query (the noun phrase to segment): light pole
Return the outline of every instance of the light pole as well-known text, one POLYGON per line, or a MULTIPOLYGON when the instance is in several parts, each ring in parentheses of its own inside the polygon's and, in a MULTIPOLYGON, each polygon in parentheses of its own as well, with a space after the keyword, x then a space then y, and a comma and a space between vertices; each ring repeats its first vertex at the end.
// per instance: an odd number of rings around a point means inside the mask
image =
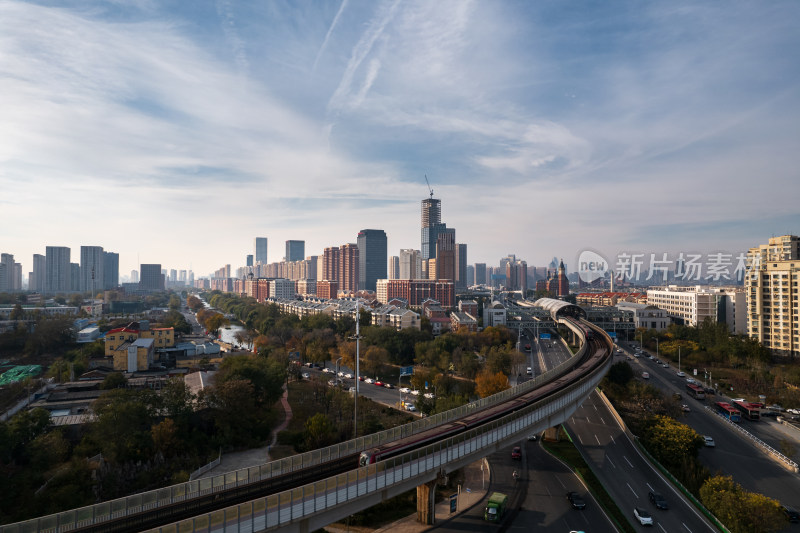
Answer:
POLYGON ((657 351, 657 360, 659 357, 659 341, 658 337, 656 337, 657 351))
POLYGON ((678 370, 680 373, 681 369, 681 348, 679 345, 678 363, 678 370))
POLYGON ((355 383, 354 406, 354 438, 357 438, 357 408, 360 379, 359 360, 360 348, 360 326, 359 300, 356 298, 356 332, 355 336, 351 336, 350 339, 355 339, 356 343, 355 372, 355 383))

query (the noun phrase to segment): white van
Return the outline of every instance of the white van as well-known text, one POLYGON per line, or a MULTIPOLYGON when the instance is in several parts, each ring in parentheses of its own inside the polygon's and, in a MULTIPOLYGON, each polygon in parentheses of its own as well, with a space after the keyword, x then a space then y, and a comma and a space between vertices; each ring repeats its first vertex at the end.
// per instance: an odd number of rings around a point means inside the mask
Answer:
POLYGON ((642 377, 644 379, 649 379, 650 377, 648 372, 642 372, 641 378, 642 377))

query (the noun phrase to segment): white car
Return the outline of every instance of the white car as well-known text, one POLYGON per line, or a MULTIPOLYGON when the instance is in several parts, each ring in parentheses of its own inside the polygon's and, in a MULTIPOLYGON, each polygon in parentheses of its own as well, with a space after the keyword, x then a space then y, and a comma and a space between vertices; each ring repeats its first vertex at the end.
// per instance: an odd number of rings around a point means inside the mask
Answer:
POLYGON ((651 515, 645 510, 637 507, 638 508, 634 508, 634 515, 641 525, 653 525, 653 519, 651 515))
POLYGON ((800 410, 792 408, 788 408, 790 409, 786 409, 786 412, 796 415, 800 415, 800 410))
POLYGON ((687 378, 686 381, 689 384, 697 384, 697 381, 692 378, 687 378))
POLYGON ((354 376, 350 373, 346 373, 345 372, 344 377, 348 379, 352 379, 353 377, 354 376))
POLYGON ((686 376, 685 372, 681 371, 678 371, 676 375, 679 377, 684 377, 686 376))
POLYGON ((428 399, 432 399, 434 398, 434 394, 432 393, 426 393, 425 392, 424 397, 428 399))
POLYGON ((412 390, 411 393, 412 395, 417 396, 421 393, 420 392, 419 390, 412 390))
POLYGON ((527 375, 532 375, 532 369, 531 367, 527 367, 527 375))
POLYGON ((336 374, 340 377, 344 377, 344 372, 342 371, 340 371, 336 374))
POLYGON ((416 410, 415 405, 413 404, 406 404, 405 409, 410 412, 415 412, 416 410))
POLYGON ((334 371, 326 367, 327 368, 323 368, 322 371, 324 373, 333 373, 334 371))
POLYGON ((709 436, 705 436, 703 437, 704 441, 704 445, 707 447, 715 447, 715 442, 713 438, 709 436))
POLYGON ((374 382, 375 381, 371 378, 367 378, 363 381, 368 384, 373 384, 374 382))
POLYGON ((307 373, 302 373, 302 378, 305 379, 310 379, 310 374, 306 372, 307 373))
POLYGON ((410 392, 410 389, 406 387, 403 387, 399 389, 401 393, 405 393, 406 394, 410 392))

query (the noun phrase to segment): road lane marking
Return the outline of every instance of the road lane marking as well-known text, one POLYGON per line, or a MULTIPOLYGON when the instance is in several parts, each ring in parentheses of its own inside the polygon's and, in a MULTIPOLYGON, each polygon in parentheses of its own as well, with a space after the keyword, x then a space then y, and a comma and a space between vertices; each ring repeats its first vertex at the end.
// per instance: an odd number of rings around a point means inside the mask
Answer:
POLYGON ((596 442, 597 440, 598 445, 602 445, 600 441, 599 440, 598 436, 595 433, 596 442))
POLYGON ((658 524, 658 525, 664 533, 666 533, 666 531, 663 526, 659 523, 658 524))
POLYGON ((627 483, 626 484, 631 491, 638 500, 638 495, 630 485, 631 484, 627 483))
POLYGON ((616 445, 615 439, 614 439, 613 435, 609 435, 613 443, 616 445))
POLYGON ((602 425, 606 425, 603 418, 602 419, 602 415, 600 418, 602 425))
POLYGON ((649 482, 646 483, 648 487, 651 491, 655 492, 655 489, 651 486, 649 482))
POLYGON ((635 468, 634 467, 631 462, 630 462, 626 456, 623 456, 623 457, 627 463, 628 463, 631 468, 635 468))
POLYGON ((689 533, 692 533, 691 529, 684 523, 682 521, 682 524, 687 531, 689 531, 689 533))
POLYGON ((584 445, 584 444, 579 434, 577 435, 579 440, 582 445, 584 445))
POLYGON ((606 456, 607 461, 610 463, 611 463, 612 467, 616 468, 616 466, 609 456, 606 456))

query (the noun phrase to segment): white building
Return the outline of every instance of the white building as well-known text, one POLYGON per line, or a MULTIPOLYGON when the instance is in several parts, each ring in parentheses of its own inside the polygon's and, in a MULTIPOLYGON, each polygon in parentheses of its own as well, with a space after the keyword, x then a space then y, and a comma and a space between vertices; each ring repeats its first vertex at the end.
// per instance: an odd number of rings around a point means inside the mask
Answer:
POLYGON ((290 299, 295 297, 295 282, 288 279, 279 278, 271 281, 270 284, 270 298, 283 299, 290 299))
POLYGON ((666 311, 670 318, 677 322, 696 327, 703 323, 707 318, 715 322, 727 323, 730 333, 742 334, 746 333, 746 309, 745 294, 741 289, 700 286, 687 287, 671 285, 663 288, 651 289, 647 291, 647 304, 655 306, 666 311))
POLYGON ((493 301, 491 304, 484 307, 483 316, 483 328, 502 325, 502 327, 506 325, 507 314, 506 309, 502 303, 498 301, 493 301))
POLYGON ((636 328, 652 329, 658 331, 663 331, 668 327, 671 321, 666 311, 652 305, 641 304, 632 302, 620 302, 616 306, 620 311, 633 313, 633 322, 636 328))

